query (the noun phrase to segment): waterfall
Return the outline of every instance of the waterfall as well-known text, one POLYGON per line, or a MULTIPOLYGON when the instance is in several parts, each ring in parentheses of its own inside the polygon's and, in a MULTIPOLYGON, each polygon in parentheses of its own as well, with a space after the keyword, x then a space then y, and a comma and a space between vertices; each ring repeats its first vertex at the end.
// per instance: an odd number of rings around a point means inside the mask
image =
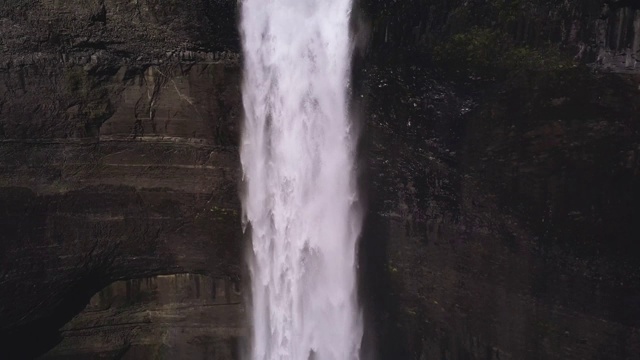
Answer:
POLYGON ((251 278, 252 360, 358 360, 363 331, 361 311, 358 306, 356 279, 356 243, 361 229, 362 213, 358 207, 358 195, 354 165, 356 136, 349 122, 347 88, 350 74, 351 46, 349 31, 351 0, 243 0, 241 27, 244 55, 244 72, 243 97, 245 116, 241 148, 241 158, 245 188, 242 198, 245 224, 251 235, 251 249, 248 262, 251 278))

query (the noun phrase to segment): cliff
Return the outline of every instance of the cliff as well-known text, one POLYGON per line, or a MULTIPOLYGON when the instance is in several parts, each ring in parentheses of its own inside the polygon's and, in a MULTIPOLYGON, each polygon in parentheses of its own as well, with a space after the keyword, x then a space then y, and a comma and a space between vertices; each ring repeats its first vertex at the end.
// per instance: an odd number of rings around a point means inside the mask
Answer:
MULTIPOLYGON (((369 208, 360 246, 362 296, 367 315, 366 349, 382 359, 630 359, 640 352, 640 280, 636 217, 640 210, 640 67, 640 10, 634 2, 622 1, 470 1, 362 1, 354 28, 362 42, 354 62, 354 117, 362 121, 362 184, 369 208)), ((238 135, 242 113, 240 60, 236 1, 218 0, 159 1, 149 0, 4 1, 0 2, 0 262, 0 351, 1 358, 194 358, 236 359, 246 333, 242 288, 244 241, 240 225, 238 135)))
MULTIPOLYGON (((173 331, 194 328, 189 300, 179 296, 182 290, 168 286, 143 291, 151 297, 170 297, 162 306, 137 299, 128 286, 120 294, 126 304, 159 314, 139 320, 134 316, 94 313, 61 327, 84 308, 94 294, 114 282, 184 274, 203 274, 201 287, 220 282, 239 285, 242 243, 237 194, 238 157, 236 142, 241 111, 240 78, 235 27, 233 2, 203 3, 195 1, 189 6, 168 5, 160 2, 90 1, 5 2, 0 8, 2 40, 0 62, 0 165, 3 169, 0 182, 1 283, 0 326, 3 358, 28 358, 46 352, 59 340, 59 328, 64 340, 50 356, 70 356, 69 338, 86 338, 86 331, 96 338, 106 333, 103 345, 92 345, 96 353, 128 351, 140 359, 151 356, 135 346, 162 345, 145 329, 145 339, 130 335, 131 322, 137 330, 145 323, 173 331)), ((206 304, 206 295, 198 322, 225 311, 225 319, 243 309, 235 302, 232 311, 206 304)), ((230 335, 240 330, 240 318, 232 322, 211 320, 209 336, 227 328, 230 335)), ((169 346, 202 337, 187 331, 161 341, 169 346)), ((231 335, 215 340, 227 344, 226 353, 230 353, 231 335)), ((76 351, 82 353, 86 344, 80 342, 76 351)))

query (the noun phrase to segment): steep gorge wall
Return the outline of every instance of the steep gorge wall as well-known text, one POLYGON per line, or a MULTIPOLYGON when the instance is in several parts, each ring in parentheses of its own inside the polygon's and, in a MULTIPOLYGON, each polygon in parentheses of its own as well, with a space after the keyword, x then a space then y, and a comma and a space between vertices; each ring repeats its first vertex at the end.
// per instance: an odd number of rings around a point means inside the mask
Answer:
POLYGON ((364 81, 372 172, 371 209, 377 209, 367 222, 362 252, 372 249, 365 258, 365 271, 377 285, 368 290, 378 298, 373 317, 381 330, 377 342, 383 358, 446 359, 633 359, 640 349, 638 301, 640 293, 636 221, 633 214, 638 212, 639 151, 638 112, 640 78, 634 62, 624 61, 639 35, 632 27, 638 11, 633 4, 606 9, 597 1, 572 2, 426 1, 388 2, 365 2, 372 11, 372 38, 366 65, 360 70, 364 81), (610 60, 597 59, 606 53, 610 60))
MULTIPOLYGON (((85 306, 95 292, 117 280, 143 278, 162 274, 203 273, 217 281, 240 282, 242 241, 237 194, 238 160, 236 142, 240 113, 240 72, 236 50, 235 2, 194 2, 190 8, 156 2, 105 1, 85 2, 34 1, 30 2, 5 2, 0 9, 2 36, 0 47, 0 165, 3 169, 0 182, 1 242, 0 280, 2 287, 0 306, 2 352, 6 358, 30 358, 56 345, 58 330, 85 306)), ((124 336, 122 341, 116 340, 94 351, 130 352, 134 358, 148 358, 150 349, 126 350, 142 341, 144 337, 124 336)), ((104 312, 102 319, 70 324, 65 339, 86 327, 98 327, 113 316, 104 312)), ((125 315, 108 329, 114 339, 128 331, 125 315)), ((212 321, 207 333, 240 326, 226 321, 212 321)), ((157 328, 166 332, 194 325, 192 319, 157 328)), ((179 338, 184 344, 201 335, 189 333, 179 338)), ((227 342, 225 351, 230 354, 234 345, 227 342)), ((177 300, 174 304, 185 307, 190 305, 177 300)), ((205 315, 215 308, 203 307, 205 315)))
MULTIPOLYGON (((121 78, 126 66, 94 88, 86 88, 88 101, 76 98, 63 114, 48 113, 39 94, 66 96, 66 90, 33 88, 40 81, 50 84, 57 79, 49 77, 24 76, 31 84, 16 88, 26 95, 3 109, 9 114, 16 110, 25 115, 17 122, 18 116, 7 116, 2 144, 2 245, 2 312, 4 336, 9 345, 17 327, 24 328, 26 338, 33 329, 56 331, 77 309, 67 309, 71 300, 91 296, 93 292, 115 279, 142 277, 160 273, 203 272, 218 278, 240 280, 241 239, 237 193, 238 156, 234 143, 239 104, 239 74, 237 65, 220 62, 162 69, 150 67, 126 80, 121 78), (101 123, 90 116, 97 106, 98 114, 109 113, 101 123), (93 91, 101 92, 98 102, 107 105, 95 105, 90 98, 93 91), (56 314, 60 319, 50 319, 48 314, 56 314)), ((20 70, 29 73, 33 68, 20 70)))
MULTIPOLYGON (((625 359, 638 353, 640 313, 634 312, 640 294, 636 264, 619 253, 633 253, 633 222, 629 214, 638 213, 634 185, 638 178, 638 79, 621 55, 639 38, 634 27, 638 11, 629 5, 605 10, 598 1, 537 2, 501 1, 415 1, 362 1, 371 35, 366 55, 357 61, 354 94, 366 124, 363 157, 369 170, 364 182, 370 208, 362 242, 363 289, 371 323, 367 344, 380 358, 441 359, 625 359), (475 66, 484 55, 490 64, 508 51, 547 62, 547 41, 561 50, 548 67, 532 60, 533 70, 504 60, 500 71, 475 66), (582 69, 577 77, 559 67, 579 54, 582 44, 588 45, 579 60, 626 75, 596 75, 582 69), (472 51, 442 45, 459 38, 462 44, 482 40, 472 51), (460 78, 470 67, 474 76, 497 79, 490 83, 460 78), (555 164, 581 164, 557 178, 555 164), (493 45, 503 35, 510 39, 508 50, 493 45), (477 31, 498 24, 500 34, 477 31), (610 230, 623 228, 616 240, 610 243, 610 230), (560 196, 568 188, 576 189, 570 196, 560 196), (603 205, 589 212, 599 198, 603 205)), ((240 297, 217 302, 211 289, 233 289, 241 276, 242 235, 239 215, 237 143, 241 108, 236 1, 191 0, 186 3, 140 0, 52 1, 4 1, 0 7, 0 215, 0 320, 0 350, 17 359, 49 351, 48 358, 85 358, 98 354, 133 359, 191 354, 211 358, 237 358, 237 344, 244 337, 240 297), (17 345, 19 340, 44 339, 28 349, 17 345)))

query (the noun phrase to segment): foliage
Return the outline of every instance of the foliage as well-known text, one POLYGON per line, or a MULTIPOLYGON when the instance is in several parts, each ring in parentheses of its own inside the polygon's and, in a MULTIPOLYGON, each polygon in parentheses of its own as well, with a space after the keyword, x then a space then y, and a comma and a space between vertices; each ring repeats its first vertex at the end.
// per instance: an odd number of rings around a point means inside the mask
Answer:
POLYGON ((444 67, 457 72, 465 76, 471 76, 483 78, 490 78, 501 77, 513 71, 526 70, 556 70, 575 66, 574 61, 561 53, 558 48, 548 45, 537 48, 516 44, 509 35, 499 30, 479 27, 474 27, 467 31, 453 35, 436 46, 433 51, 433 57, 435 61, 444 67))

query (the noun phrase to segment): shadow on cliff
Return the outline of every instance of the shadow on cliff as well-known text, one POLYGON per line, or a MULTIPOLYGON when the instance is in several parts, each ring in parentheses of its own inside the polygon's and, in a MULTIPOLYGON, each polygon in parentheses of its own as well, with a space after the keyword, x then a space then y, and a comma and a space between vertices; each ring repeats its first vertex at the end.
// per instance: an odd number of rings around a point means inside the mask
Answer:
POLYGON ((11 329, 0 332, 0 359, 35 359, 45 354, 62 340, 60 329, 87 306, 92 296, 109 283, 98 271, 92 271, 68 289, 62 300, 49 311, 47 316, 11 329))
POLYGON ((158 262, 134 261, 130 258, 142 253, 157 254, 158 233, 175 228, 153 226, 148 223, 151 211, 139 195, 129 191, 127 187, 86 188, 57 195, 37 195, 28 189, 10 188, 0 192, 0 212, 3 216, 0 226, 1 241, 0 252, 4 256, 0 261, 0 289, 2 296, 0 307, 0 359, 33 359, 43 355, 58 344, 64 335, 63 326, 84 310, 93 296, 116 279, 126 278, 171 271, 170 265, 176 262, 175 257, 168 254, 158 255, 158 262), (124 219, 91 224, 78 213, 97 214, 101 206, 117 208, 124 219), (75 214, 66 222, 55 215, 60 214, 75 214), (77 209, 74 213, 68 209, 77 209))
MULTIPOLYGON (((389 243, 391 239, 389 228, 389 222, 380 215, 384 200, 379 191, 371 181, 375 171, 371 166, 371 147, 373 143, 372 135, 366 132, 366 121, 362 111, 367 106, 356 100, 352 105, 351 114, 360 133, 357 155, 358 180, 363 217, 362 231, 358 246, 358 279, 360 300, 364 313, 364 330, 361 353, 361 359, 366 360, 399 359, 410 358, 403 342, 408 337, 401 325, 399 313, 400 303, 392 290, 393 286, 389 273, 389 243)), ((359 99, 364 81, 362 70, 362 58, 356 56, 352 81, 355 100, 359 99)))
POLYGON ((374 211, 370 211, 366 214, 359 249, 359 278, 361 299, 363 299, 365 326, 361 358, 365 360, 400 359, 409 358, 409 355, 403 344, 407 336, 403 329, 399 327, 399 301, 395 299, 391 290, 392 286, 387 269, 387 245, 389 241, 389 229, 385 222, 374 211))

